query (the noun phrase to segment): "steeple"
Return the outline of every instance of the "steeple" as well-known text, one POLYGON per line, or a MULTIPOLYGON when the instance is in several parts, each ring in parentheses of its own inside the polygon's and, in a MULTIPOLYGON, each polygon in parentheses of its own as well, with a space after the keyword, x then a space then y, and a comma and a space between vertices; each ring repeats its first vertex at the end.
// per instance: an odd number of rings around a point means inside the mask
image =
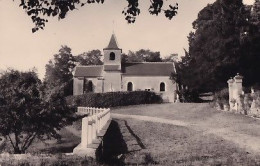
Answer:
POLYGON ((110 39, 110 41, 108 45, 105 49, 119 49, 116 39, 115 34, 113 33, 110 39))

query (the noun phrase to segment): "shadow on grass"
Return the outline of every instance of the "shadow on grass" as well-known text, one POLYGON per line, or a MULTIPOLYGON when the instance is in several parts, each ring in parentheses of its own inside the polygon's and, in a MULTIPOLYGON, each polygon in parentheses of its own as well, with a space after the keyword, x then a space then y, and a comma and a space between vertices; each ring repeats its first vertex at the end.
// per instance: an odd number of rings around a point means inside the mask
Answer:
POLYGON ((96 153, 97 159, 100 162, 110 165, 124 165, 123 159, 122 159, 125 153, 126 155, 127 151, 127 146, 120 131, 119 125, 116 121, 112 120, 110 125, 103 139, 103 143, 102 144, 96 153))
POLYGON ((136 140, 138 144, 142 149, 146 149, 145 145, 143 144, 141 140, 133 131, 128 124, 126 120, 124 120, 125 125, 128 130, 130 133, 136 140))

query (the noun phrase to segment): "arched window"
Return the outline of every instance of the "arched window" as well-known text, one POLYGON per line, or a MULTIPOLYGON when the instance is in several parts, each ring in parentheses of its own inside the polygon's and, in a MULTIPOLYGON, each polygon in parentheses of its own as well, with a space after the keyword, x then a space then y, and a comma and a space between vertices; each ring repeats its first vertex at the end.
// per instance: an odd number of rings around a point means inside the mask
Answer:
POLYGON ((160 84, 160 91, 165 91, 165 84, 166 83, 162 82, 160 84))
POLYGON ((93 92, 93 82, 90 80, 85 79, 84 81, 83 90, 84 93, 93 92))
POLYGON ((89 81, 88 84, 88 89, 87 87, 88 91, 89 92, 93 92, 93 85, 92 81, 89 81))
POLYGON ((112 60, 115 60, 115 53, 113 52, 110 53, 110 58, 108 59, 112 60))
POLYGON ((132 82, 128 82, 127 87, 127 91, 133 91, 133 86, 132 82))

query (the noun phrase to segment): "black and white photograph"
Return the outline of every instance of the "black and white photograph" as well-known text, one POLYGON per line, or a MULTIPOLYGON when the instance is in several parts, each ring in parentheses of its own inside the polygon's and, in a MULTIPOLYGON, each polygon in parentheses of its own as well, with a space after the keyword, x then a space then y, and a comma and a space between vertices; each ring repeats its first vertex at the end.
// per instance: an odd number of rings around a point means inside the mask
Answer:
POLYGON ((0 166, 170 166, 260 166, 260 0, 0 0, 0 166))

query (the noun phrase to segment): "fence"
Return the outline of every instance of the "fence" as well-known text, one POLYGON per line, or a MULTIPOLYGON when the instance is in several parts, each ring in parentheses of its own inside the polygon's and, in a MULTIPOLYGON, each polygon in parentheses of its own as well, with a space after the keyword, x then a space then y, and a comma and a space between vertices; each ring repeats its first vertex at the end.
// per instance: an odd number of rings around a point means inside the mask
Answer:
POLYGON ((100 135, 100 133, 105 133, 107 128, 104 128, 108 123, 110 119, 110 109, 97 108, 89 107, 78 107, 78 109, 77 113, 80 114, 88 114, 88 116, 83 118, 82 121, 81 141, 81 144, 76 147, 73 151, 73 153, 82 152, 87 151, 87 150, 91 144, 100 144, 100 142, 96 141, 100 135))

